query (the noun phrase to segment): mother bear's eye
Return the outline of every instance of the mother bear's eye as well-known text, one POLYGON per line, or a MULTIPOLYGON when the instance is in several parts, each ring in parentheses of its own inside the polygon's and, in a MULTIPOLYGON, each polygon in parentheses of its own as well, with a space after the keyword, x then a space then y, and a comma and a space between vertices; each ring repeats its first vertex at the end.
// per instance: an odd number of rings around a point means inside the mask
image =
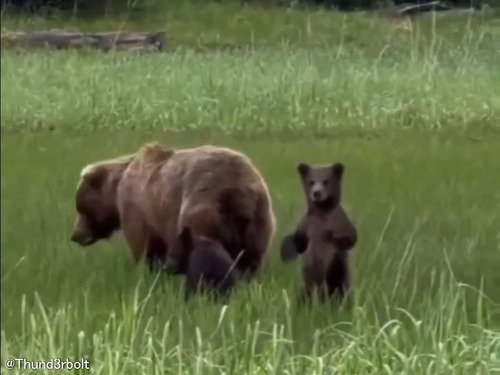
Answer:
POLYGON ((323 182, 323 186, 324 184, 325 186, 328 184, 328 180, 324 180, 323 182))
POLYGON ((310 180, 312 181, 309 181, 309 183, 311 186, 314 185, 314 181, 310 180))

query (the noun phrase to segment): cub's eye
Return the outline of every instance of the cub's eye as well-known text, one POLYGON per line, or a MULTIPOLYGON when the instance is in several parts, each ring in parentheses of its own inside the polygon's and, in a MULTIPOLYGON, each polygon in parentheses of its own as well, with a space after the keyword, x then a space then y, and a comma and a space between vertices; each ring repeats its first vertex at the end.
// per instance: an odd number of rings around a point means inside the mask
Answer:
POLYGON ((309 183, 311 186, 314 185, 314 181, 309 181, 309 183))
POLYGON ((328 185, 328 180, 324 180, 323 183, 323 185, 326 185, 324 186, 328 185))

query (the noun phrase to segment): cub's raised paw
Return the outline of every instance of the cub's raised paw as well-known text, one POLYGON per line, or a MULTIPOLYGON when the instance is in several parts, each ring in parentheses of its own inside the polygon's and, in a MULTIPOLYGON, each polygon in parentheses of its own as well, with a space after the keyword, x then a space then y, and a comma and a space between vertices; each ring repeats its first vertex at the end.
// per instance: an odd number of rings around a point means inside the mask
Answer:
POLYGON ((299 256, 299 252, 298 252, 294 241, 292 235, 288 235, 283 238, 283 239, 281 243, 280 253, 282 262, 288 262, 293 260, 299 256))

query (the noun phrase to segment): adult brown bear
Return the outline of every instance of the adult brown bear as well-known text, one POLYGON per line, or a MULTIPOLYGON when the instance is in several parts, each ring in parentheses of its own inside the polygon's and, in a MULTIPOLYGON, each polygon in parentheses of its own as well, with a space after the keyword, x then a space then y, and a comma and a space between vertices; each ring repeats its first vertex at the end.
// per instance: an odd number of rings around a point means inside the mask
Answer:
POLYGON ((137 153, 89 165, 83 169, 76 193, 76 207, 78 214, 71 239, 84 247, 109 237, 117 230, 122 230, 136 263, 146 256, 151 262, 155 259, 165 259, 168 248, 178 236, 183 227, 190 227, 194 235, 204 236, 219 241, 233 259, 238 259, 236 266, 243 273, 254 274, 260 267, 275 231, 276 224, 269 192, 264 179, 248 157, 239 152, 226 148, 207 145, 194 148, 177 150, 165 147, 157 143, 151 143, 142 147, 137 153))

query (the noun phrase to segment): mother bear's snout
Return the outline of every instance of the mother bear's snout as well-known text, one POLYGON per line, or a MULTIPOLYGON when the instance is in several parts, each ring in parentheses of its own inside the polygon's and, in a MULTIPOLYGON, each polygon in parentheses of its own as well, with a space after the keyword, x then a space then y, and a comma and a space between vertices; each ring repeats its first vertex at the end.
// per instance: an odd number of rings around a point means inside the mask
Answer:
POLYGON ((76 243, 80 245, 81 246, 89 246, 96 242, 96 239, 91 235, 90 234, 76 229, 77 230, 74 230, 70 238, 71 241, 76 243))

